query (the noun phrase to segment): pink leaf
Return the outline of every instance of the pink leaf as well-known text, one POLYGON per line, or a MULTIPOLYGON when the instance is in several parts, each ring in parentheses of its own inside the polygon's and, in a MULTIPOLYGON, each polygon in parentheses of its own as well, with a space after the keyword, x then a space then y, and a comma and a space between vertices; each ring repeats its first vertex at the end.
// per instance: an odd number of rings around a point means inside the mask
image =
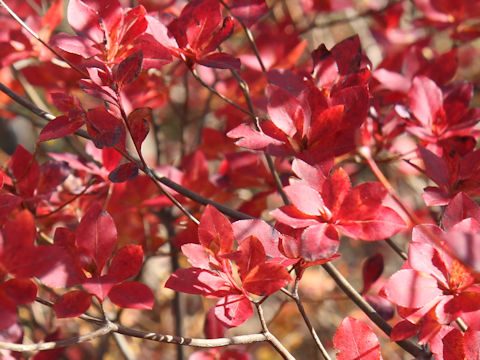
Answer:
POLYGON ((282 255, 278 249, 279 235, 278 231, 276 230, 270 225, 264 221, 255 219, 242 220, 236 221, 232 224, 235 240, 240 244, 245 239, 253 235, 261 242, 267 256, 272 257, 282 257, 282 255))
POLYGON ((410 107, 416 119, 427 129, 432 129, 433 125, 436 121, 436 118, 443 109, 443 98, 441 90, 437 86, 434 81, 424 76, 418 76, 413 79, 413 84, 408 94, 408 96, 410 107))
POLYGON ((72 0, 68 2, 67 14, 68 22, 76 32, 79 35, 87 38, 97 43, 101 43, 104 39, 104 33, 101 28, 99 14, 93 9, 80 0, 72 0))
POLYGON ((406 269, 395 272, 390 278, 389 278, 383 289, 384 292, 387 299, 394 303, 403 307, 412 308, 419 308, 424 306, 433 300, 443 295, 443 291, 438 286, 437 280, 431 277, 414 270, 406 269))
POLYGON ((325 207, 323 199, 319 192, 307 185, 302 184, 298 183, 285 187, 284 190, 287 195, 291 201, 293 206, 303 213, 312 216, 319 216, 323 215, 323 211, 325 207))
POLYGON ((84 281, 82 285, 84 289, 94 295, 102 302, 103 302, 116 282, 116 279, 112 277, 107 274, 103 276, 96 276, 88 278, 84 281))
POLYGON ((221 277, 210 271, 197 268, 190 268, 186 269, 177 269, 174 274, 172 274, 166 283, 165 287, 178 291, 190 294, 211 296, 218 297, 224 296, 232 291, 230 284, 221 277))
MULTIPOLYGON (((308 227, 308 228, 303 231, 299 241, 300 243, 299 256, 309 262, 315 262, 321 260, 325 260, 329 259, 337 253, 340 244, 338 236, 338 233, 332 225, 325 223, 308 227)), ((281 244, 285 247, 285 241, 281 244)))
POLYGON ((250 318, 253 314, 253 309, 250 300, 243 295, 229 295, 224 297, 218 301, 215 307, 215 314, 218 320, 226 326, 229 327, 235 327, 240 325, 250 318))
MULTIPOLYGON (((293 137, 297 132, 298 127, 302 131, 305 118, 304 112, 299 101, 292 94, 281 88, 273 85, 269 85, 266 90, 268 101, 267 110, 271 120, 274 124, 288 136, 293 137)), ((304 134, 300 133, 301 137, 304 134)))
POLYGON ((382 358, 378 339, 374 332, 365 324, 351 317, 346 317, 339 326, 333 340, 334 346, 340 352, 336 355, 338 360, 381 360, 382 358))
POLYGON ((108 295, 111 301, 117 305, 123 308, 128 308, 141 309, 152 310, 154 303, 154 296, 150 288, 143 284, 138 282, 126 282, 113 286, 108 295))
POLYGON ((459 193, 451 200, 446 208, 442 218, 442 224, 446 231, 462 220, 468 218, 473 218, 480 222, 480 208, 477 203, 472 200, 466 193, 459 193))
POLYGON ((249 27, 256 23, 260 18, 268 12, 268 8, 264 0, 233 0, 230 11, 231 11, 233 15, 245 24, 245 26, 249 27))
POLYGON ((60 318, 64 318, 77 317, 85 313, 91 305, 91 301, 92 295, 86 292, 79 290, 74 290, 64 294, 58 299, 53 308, 57 317, 60 318))

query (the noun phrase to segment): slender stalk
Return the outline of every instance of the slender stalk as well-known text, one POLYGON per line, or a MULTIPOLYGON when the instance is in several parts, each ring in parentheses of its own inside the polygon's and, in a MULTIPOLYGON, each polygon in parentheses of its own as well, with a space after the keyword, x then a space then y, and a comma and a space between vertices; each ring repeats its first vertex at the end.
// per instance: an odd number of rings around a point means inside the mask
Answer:
POLYGON ((117 325, 108 321, 104 326, 90 333, 83 335, 74 337, 67 339, 55 341, 31 344, 19 344, 4 342, 0 342, 0 349, 2 349, 20 352, 27 352, 43 350, 48 350, 57 348, 70 346, 76 344, 92 340, 103 336, 117 330, 117 325))
POLYGON ((233 106, 240 111, 250 116, 254 116, 251 112, 244 108, 225 96, 203 81, 203 79, 199 76, 197 71, 194 68, 191 72, 196 80, 203 86, 216 95, 229 104, 233 106))
POLYGON ((331 359, 326 349, 317 334, 315 329, 312 324, 304 308, 303 304, 300 299, 298 291, 299 283, 300 278, 296 277, 293 292, 291 293, 286 290, 282 289, 285 294, 286 294, 294 300, 301 315, 306 325, 320 352, 322 356, 325 360, 331 360, 331 359))
POLYGON ((266 337, 269 342, 282 357, 283 359, 288 360, 296 360, 288 351, 283 345, 269 330, 266 323, 263 311, 262 305, 254 301, 261 325, 263 333, 266 337))

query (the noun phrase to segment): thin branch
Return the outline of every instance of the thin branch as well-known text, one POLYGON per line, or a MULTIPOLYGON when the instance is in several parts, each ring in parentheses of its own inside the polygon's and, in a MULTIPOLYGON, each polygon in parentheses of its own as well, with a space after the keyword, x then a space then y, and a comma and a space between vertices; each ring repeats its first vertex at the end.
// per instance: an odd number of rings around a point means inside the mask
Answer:
MULTIPOLYGON (((321 265, 334 280, 342 290, 385 334, 390 335, 392 328, 375 310, 353 287, 343 276, 332 263, 329 262, 321 265)), ((430 354, 425 352, 425 350, 408 340, 404 340, 402 341, 397 341, 397 344, 412 355, 416 356, 423 355, 430 356, 430 354)))
POLYGON ((29 344, 19 344, 4 342, 0 342, 0 349, 2 349, 20 352, 27 352, 43 350, 48 350, 57 348, 70 346, 76 344, 92 340, 108 334, 117 329, 117 325, 108 321, 104 326, 97 330, 87 334, 66 339, 62 340, 41 343, 29 344))
POLYGON ((339 19, 335 19, 325 22, 320 23, 315 20, 311 25, 302 30, 299 34, 301 35, 309 31, 317 28, 320 29, 329 28, 336 25, 344 23, 349 23, 362 18, 369 17, 373 15, 377 15, 381 14, 386 11, 390 8, 399 3, 403 2, 405 0, 400 0, 396 1, 392 1, 387 3, 383 8, 379 9, 372 9, 352 16, 344 17, 339 19))
POLYGON ((203 86, 216 95, 229 104, 235 107, 235 108, 248 115, 254 117, 254 114, 253 114, 249 111, 228 98, 206 83, 204 81, 198 74, 198 73, 194 68, 191 72, 196 80, 203 86))
POLYGON ((259 318, 263 332, 269 342, 282 357, 283 359, 288 360, 296 360, 283 345, 269 330, 266 323, 264 315, 263 310, 260 303, 254 301, 259 318))
POLYGON ((325 360, 331 360, 331 359, 326 349, 317 334, 315 329, 312 324, 306 312, 300 299, 298 291, 299 283, 300 278, 296 277, 293 292, 291 293, 284 289, 281 290, 286 294, 294 300, 301 315, 310 333, 322 355, 325 360))
POLYGON ((126 360, 135 360, 136 356, 131 349, 124 335, 114 332, 112 335, 121 353, 125 359, 126 360))

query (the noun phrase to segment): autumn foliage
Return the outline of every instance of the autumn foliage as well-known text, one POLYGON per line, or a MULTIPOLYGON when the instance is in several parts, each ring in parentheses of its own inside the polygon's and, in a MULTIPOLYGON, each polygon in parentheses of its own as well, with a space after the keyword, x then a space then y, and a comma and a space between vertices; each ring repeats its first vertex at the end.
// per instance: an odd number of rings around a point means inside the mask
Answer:
POLYGON ((1 359, 173 358, 198 360, 305 359, 316 358, 350 360, 415 359, 470 360, 480 359, 480 169, 478 88, 480 76, 480 2, 463 0, 364 1, 174 0, 92 0, 0 1, 0 338, 1 359))

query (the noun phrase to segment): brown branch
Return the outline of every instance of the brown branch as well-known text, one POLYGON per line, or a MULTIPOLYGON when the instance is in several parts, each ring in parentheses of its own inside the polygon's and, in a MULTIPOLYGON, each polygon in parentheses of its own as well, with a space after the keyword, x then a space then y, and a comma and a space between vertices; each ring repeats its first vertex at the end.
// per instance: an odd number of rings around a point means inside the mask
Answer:
POLYGON ((284 289, 281 290, 294 300, 301 315, 310 333, 322 355, 325 360, 331 360, 331 359, 326 349, 317 334, 315 329, 312 324, 306 312, 300 299, 298 291, 299 281, 298 275, 295 280, 294 288, 292 293, 284 289))
MULTIPOLYGON (((343 276, 332 263, 329 262, 321 265, 334 280, 341 289, 385 334, 390 335, 392 328, 375 310, 353 287, 343 276)), ((430 354, 414 343, 408 340, 404 340, 402 341, 397 341, 398 345, 411 354, 415 356, 424 355, 429 358, 430 354)))
POLYGON ((0 349, 2 349, 20 352, 27 352, 43 350, 48 350, 63 347, 69 346, 80 343, 92 340, 108 334, 117 329, 117 325, 110 322, 107 322, 104 326, 90 333, 62 340, 41 343, 29 344, 19 344, 4 342, 0 342, 0 349))

